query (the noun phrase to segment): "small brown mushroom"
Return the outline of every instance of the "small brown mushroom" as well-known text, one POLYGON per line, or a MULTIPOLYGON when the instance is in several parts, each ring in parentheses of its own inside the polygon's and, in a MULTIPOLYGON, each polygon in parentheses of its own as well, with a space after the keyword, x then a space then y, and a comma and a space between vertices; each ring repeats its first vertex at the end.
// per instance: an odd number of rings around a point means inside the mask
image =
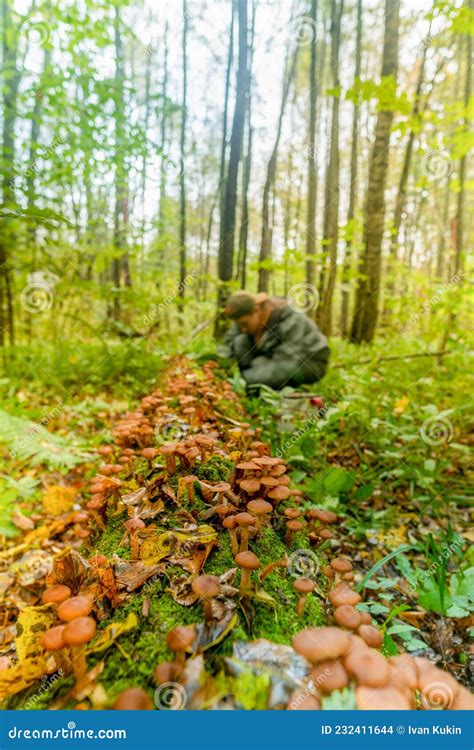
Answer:
POLYGON ((93 605, 91 599, 87 596, 79 595, 65 600, 58 607, 57 613, 60 620, 64 622, 70 622, 77 618, 82 618, 88 616, 92 610, 93 605))
POLYGON ((51 628, 43 633, 41 639, 41 643, 42 647, 49 651, 56 651, 61 649, 65 647, 65 643, 63 637, 63 632, 66 626, 67 625, 59 625, 51 628))
POLYGON ((142 688, 129 688, 120 693, 115 702, 113 708, 116 710, 149 710, 153 709, 153 704, 147 693, 142 688))
POLYGON ((331 659, 338 659, 349 652, 350 644, 349 634, 336 627, 318 627, 304 630, 299 633, 293 638, 292 643, 294 650, 314 664, 331 659))
POLYGON ((361 624, 357 631, 359 636, 363 639, 368 646, 375 648, 379 648, 382 644, 383 639, 382 635, 378 629, 369 624, 361 624))
POLYGON ((344 659, 344 666, 349 673, 354 676, 358 684, 370 687, 378 688, 384 686, 388 682, 390 675, 390 666, 384 657, 379 653, 370 649, 365 650, 354 648, 344 659))
POLYGON ((240 591, 243 595, 250 587, 250 579, 251 571, 258 569, 260 565, 260 559, 252 552, 248 550, 245 550, 238 553, 235 558, 235 562, 241 569, 241 576, 240 591))
POLYGON ((238 525, 234 515, 231 515, 224 518, 222 522, 223 527, 228 530, 231 544, 232 553, 234 557, 238 553, 239 549, 239 543, 237 537, 237 527, 238 525))
POLYGON ((342 605, 347 604, 354 606, 361 601, 360 595, 351 588, 348 584, 344 583, 345 584, 339 584, 327 595, 334 607, 338 607, 342 605))
POLYGON ((242 552, 248 550, 248 545, 249 527, 253 525, 255 521, 255 517, 247 512, 242 512, 235 515, 234 518, 240 529, 240 551, 242 552))
POLYGON ((140 519, 136 517, 132 517, 125 522, 124 525, 129 532, 130 539, 131 557, 132 561, 137 561, 139 558, 140 542, 139 544, 138 532, 145 527, 145 523, 140 519))
POLYGON ((58 584, 50 587, 45 590, 42 595, 42 600, 45 604, 49 603, 60 604, 67 599, 71 597, 71 590, 67 585, 58 584))
POLYGON ((305 528, 305 523, 297 519, 293 519, 295 520, 290 520, 286 522, 286 527, 285 542, 289 547, 292 543, 294 534, 300 532, 305 528))
POLYGON ((346 573, 352 571, 353 567, 349 561, 344 558, 339 557, 334 559, 330 563, 330 565, 336 573, 340 573, 341 574, 346 573))
POLYGON ((206 622, 213 620, 212 600, 219 594, 220 588, 220 581, 219 577, 212 575, 201 575, 194 579, 191 584, 192 590, 203 600, 204 608, 204 614, 206 622))
POLYGON ((306 578, 299 578, 294 581, 293 586, 296 591, 301 595, 297 603, 296 608, 296 613, 299 617, 303 614, 307 596, 310 593, 314 590, 315 586, 314 582, 310 579, 306 578))
POLYGON ((287 710, 319 710, 321 706, 319 699, 310 693, 306 689, 300 688, 292 692, 287 705, 287 710))
POLYGON ((168 474, 173 474, 176 470, 176 453, 178 445, 177 443, 169 443, 162 446, 158 449, 160 454, 165 457, 165 461, 166 467, 168 474))
POLYGON ((73 620, 66 625, 62 634, 63 639, 66 645, 70 646, 72 650, 72 658, 74 673, 78 681, 82 679, 87 671, 87 667, 84 650, 83 646, 92 640, 96 632, 96 621, 91 617, 79 617, 73 620))
MULTIPOLYGON (((338 625, 355 631, 361 624, 361 613, 349 604, 344 604, 336 608, 334 612, 334 617, 338 625)), ((363 637, 361 633, 359 628, 359 634, 363 637)), ((360 626, 363 627, 372 627, 370 626, 360 626)))
POLYGON ((178 680, 183 671, 183 666, 177 662, 173 661, 174 662, 163 662, 156 667, 154 672, 155 682, 158 685, 168 682, 173 682, 178 680))
POLYGON ((262 524, 265 520, 273 511, 273 506, 265 500, 261 499, 257 499, 250 501, 247 505, 247 511, 258 519, 258 527, 261 528, 262 524))
POLYGON ((339 661, 328 660, 320 663, 312 668, 308 676, 321 692, 328 694, 335 690, 339 690, 345 688, 349 682, 349 678, 347 673, 342 665, 339 661))
POLYGON ((196 636, 194 625, 189 626, 177 626, 170 631, 167 636, 167 643, 169 648, 176 653, 176 659, 179 664, 184 664, 186 651, 190 651, 196 636))
POLYGON ((259 491, 260 487, 260 483, 259 479, 253 478, 249 478, 247 479, 243 479, 239 482, 239 486, 241 490, 242 490, 248 494, 255 494, 259 491))
POLYGON ((396 688, 391 686, 379 687, 375 690, 366 686, 359 686, 356 690, 356 697, 357 707, 362 710, 408 710, 412 708, 409 699, 401 692, 396 688))

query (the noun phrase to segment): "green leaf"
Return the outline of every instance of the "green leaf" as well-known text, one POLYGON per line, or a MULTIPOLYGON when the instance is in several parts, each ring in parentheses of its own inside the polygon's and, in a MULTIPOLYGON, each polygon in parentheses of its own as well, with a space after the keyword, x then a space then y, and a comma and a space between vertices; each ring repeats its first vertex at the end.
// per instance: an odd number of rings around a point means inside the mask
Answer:
POLYGON ((359 592, 364 588, 368 580, 387 562, 398 555, 413 548, 412 545, 406 545, 401 545, 401 546, 384 557, 373 566, 364 577, 360 583, 356 587, 356 591, 359 592))

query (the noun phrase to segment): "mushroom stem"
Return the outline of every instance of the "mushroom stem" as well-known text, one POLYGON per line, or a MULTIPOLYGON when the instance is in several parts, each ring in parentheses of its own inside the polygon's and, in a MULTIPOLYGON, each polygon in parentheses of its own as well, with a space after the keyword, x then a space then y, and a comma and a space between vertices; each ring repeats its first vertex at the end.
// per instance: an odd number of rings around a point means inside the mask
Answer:
POLYGON ((242 594, 247 590, 250 588, 250 570, 248 569, 243 568, 242 570, 241 568, 241 576, 240 593, 242 594))
POLYGON ((233 529, 228 529, 229 533, 230 541, 231 545, 232 553, 234 557, 239 551, 239 543, 237 537, 237 529, 235 528, 233 529))
POLYGON ((287 567, 288 563, 287 557, 284 557, 280 560, 274 561, 269 563, 263 568, 262 572, 259 576, 260 582, 263 582, 268 575, 277 567, 287 567))
POLYGON ((137 561, 139 558, 139 542, 138 537, 137 530, 135 530, 130 533, 131 557, 132 561, 137 561))
POLYGON ((307 594, 305 593, 301 595, 301 596, 297 603, 296 608, 296 613, 299 617, 303 614, 305 605, 306 604, 307 594))
POLYGON ((249 550, 248 549, 248 540, 249 534, 248 527, 241 526, 240 529, 240 550, 241 552, 249 550))
POLYGON ((77 683, 83 678, 87 671, 87 665, 85 655, 85 651, 84 646, 80 645, 72 648, 71 651, 72 657, 72 661, 74 673, 77 683))

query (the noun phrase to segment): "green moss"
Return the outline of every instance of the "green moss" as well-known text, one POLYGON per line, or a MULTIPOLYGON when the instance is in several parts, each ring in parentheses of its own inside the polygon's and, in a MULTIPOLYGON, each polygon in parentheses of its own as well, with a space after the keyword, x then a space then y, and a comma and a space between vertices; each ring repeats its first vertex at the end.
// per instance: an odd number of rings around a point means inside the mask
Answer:
POLYGON ((196 475, 201 479, 209 481, 226 481, 233 467, 232 462, 222 456, 216 455, 213 456, 207 461, 200 464, 196 467, 196 475))

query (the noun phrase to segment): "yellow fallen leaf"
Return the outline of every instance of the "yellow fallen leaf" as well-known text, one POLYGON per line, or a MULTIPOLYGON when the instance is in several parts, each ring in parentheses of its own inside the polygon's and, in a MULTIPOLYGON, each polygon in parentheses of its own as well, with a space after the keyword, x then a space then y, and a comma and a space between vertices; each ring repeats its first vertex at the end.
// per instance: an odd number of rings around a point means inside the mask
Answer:
POLYGON ((95 639, 93 644, 86 650, 86 654, 97 653, 110 647, 118 637, 138 626, 138 618, 136 614, 132 612, 128 616, 126 620, 122 622, 114 623, 109 624, 104 630, 99 632, 98 637, 95 639))
POLYGON ((158 529, 150 529, 143 533, 138 533, 141 540, 140 559, 148 566, 153 565, 157 563, 161 560, 172 555, 179 556, 191 554, 194 546, 201 545, 214 544, 217 539, 217 533, 210 525, 201 525, 197 529, 188 532, 178 531, 170 531, 162 532, 158 529))
POLYGON ((56 617, 54 605, 45 605, 37 607, 27 607, 20 612, 17 623, 16 651, 18 658, 18 662, 12 666, 0 672, 0 700, 23 690, 40 679, 47 669, 46 655, 40 644, 42 633, 55 623, 56 617))
POLYGON ((43 506, 45 513, 55 516, 58 516, 71 509, 76 495, 76 489, 72 487, 68 487, 63 485, 51 485, 47 489, 43 499, 43 506))
POLYGON ((404 413, 408 407, 409 401, 409 396, 405 395, 396 401, 392 414, 396 416, 404 413))

